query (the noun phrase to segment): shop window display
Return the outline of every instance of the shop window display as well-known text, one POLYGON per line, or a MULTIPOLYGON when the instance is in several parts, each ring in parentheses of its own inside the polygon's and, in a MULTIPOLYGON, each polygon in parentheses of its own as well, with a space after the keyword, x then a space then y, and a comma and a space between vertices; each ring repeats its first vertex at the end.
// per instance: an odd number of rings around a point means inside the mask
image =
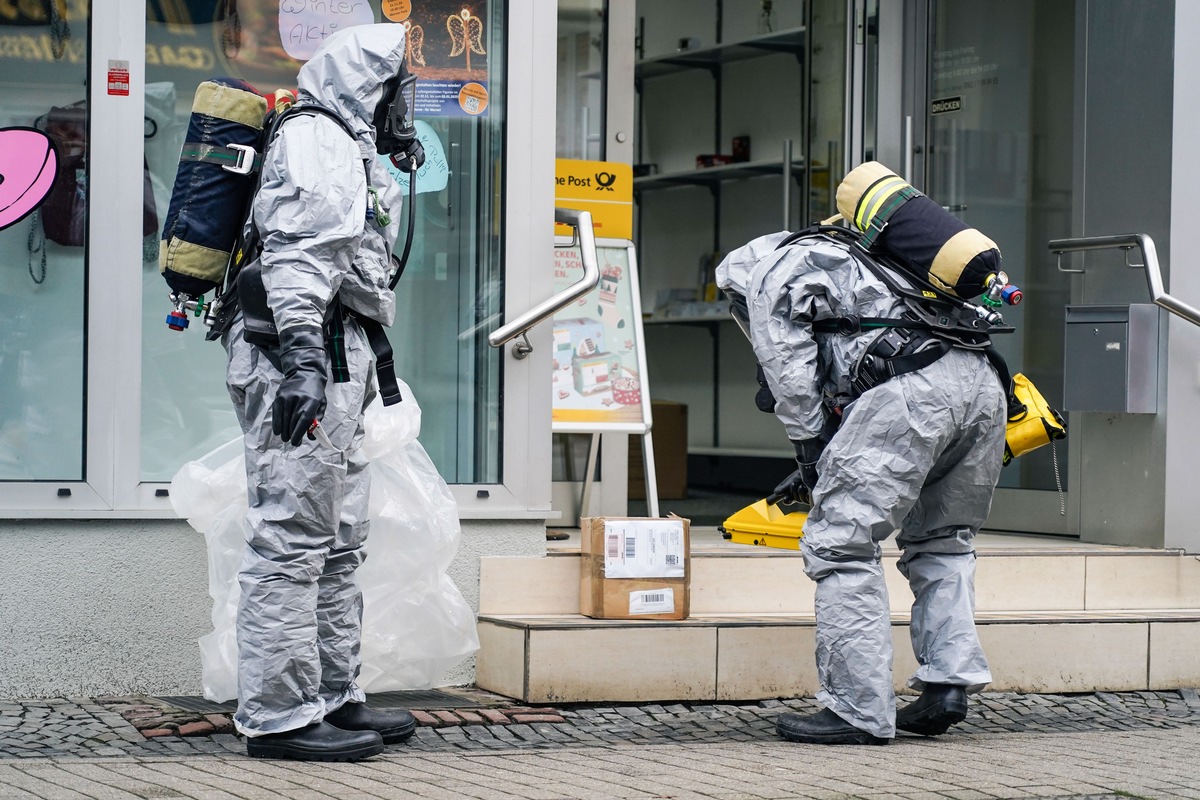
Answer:
POLYGON ((13 4, 0 18, 0 250, 0 481, 81 480, 84 476, 85 352, 85 294, 87 266, 82 236, 85 230, 88 164, 86 87, 88 0, 56 1, 43 4, 13 4))

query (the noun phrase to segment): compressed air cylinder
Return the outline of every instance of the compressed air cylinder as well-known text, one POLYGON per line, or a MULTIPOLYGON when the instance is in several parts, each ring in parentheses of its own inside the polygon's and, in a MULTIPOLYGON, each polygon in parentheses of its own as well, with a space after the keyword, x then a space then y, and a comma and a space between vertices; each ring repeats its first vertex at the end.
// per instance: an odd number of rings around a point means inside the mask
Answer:
POLYGON ((985 290, 987 278, 1001 269, 1001 255, 996 244, 981 232, 968 226, 878 162, 867 162, 852 170, 837 188, 837 205, 844 219, 864 234, 863 243, 868 248, 885 252, 918 277, 949 293, 965 298, 979 295, 985 290))
POLYGON ((221 285, 231 252, 244 222, 248 201, 256 185, 255 160, 267 107, 266 99, 245 82, 234 78, 218 78, 200 83, 195 94, 186 137, 163 230, 160 252, 160 269, 172 291, 198 296, 221 285))

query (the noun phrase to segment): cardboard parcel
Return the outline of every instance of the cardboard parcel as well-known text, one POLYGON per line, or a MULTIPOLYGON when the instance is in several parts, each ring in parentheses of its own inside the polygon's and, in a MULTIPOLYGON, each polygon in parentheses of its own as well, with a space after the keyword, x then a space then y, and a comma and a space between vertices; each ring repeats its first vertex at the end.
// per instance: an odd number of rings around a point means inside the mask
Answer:
POLYGON ((580 607, 582 615, 603 619, 681 620, 688 617, 690 598, 690 551, 689 520, 677 517, 645 518, 594 517, 581 519, 581 566, 580 607))

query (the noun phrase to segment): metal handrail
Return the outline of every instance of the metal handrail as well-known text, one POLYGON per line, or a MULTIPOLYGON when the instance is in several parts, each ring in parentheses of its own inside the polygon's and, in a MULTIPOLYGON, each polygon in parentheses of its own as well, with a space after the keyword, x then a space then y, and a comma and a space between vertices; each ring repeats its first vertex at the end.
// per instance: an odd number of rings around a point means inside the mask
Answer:
MULTIPOLYGON (((488 342, 491 347, 498 347, 519 336, 525 336, 531 328, 584 295, 597 286, 600 276, 593 226, 590 212, 564 208, 555 208, 555 222, 570 225, 575 229, 575 236, 579 243, 584 272, 580 280, 489 334, 488 342)), ((513 353, 516 358, 523 358, 532 352, 532 347, 526 338, 514 346, 513 353)))
MULTIPOLYGON (((1200 326, 1200 310, 1171 296, 1165 289, 1154 243, 1149 235, 1139 233, 1051 240, 1048 244, 1050 251, 1059 256, 1065 253, 1105 249, 1121 249, 1126 251, 1126 265, 1132 268, 1144 268, 1152 302, 1162 308, 1200 326), (1128 258, 1128 251, 1135 248, 1139 249, 1142 256, 1142 264, 1130 264, 1128 258)), ((1083 272, 1083 269, 1073 270, 1063 269, 1060 263, 1059 270, 1065 272, 1083 272)))

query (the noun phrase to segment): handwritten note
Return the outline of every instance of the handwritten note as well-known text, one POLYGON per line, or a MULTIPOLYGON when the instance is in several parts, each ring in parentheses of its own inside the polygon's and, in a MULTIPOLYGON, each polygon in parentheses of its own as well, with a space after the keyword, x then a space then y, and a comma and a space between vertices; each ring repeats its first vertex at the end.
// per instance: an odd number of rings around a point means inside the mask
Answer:
POLYGON ((278 20, 281 42, 288 55, 300 61, 308 61, 326 37, 339 30, 374 22, 374 12, 368 0, 280 0, 278 20))
MULTIPOLYGON (((422 167, 416 174, 416 193, 436 192, 445 189, 448 183, 449 167, 444 147, 434 129, 427 123, 421 120, 415 120, 418 139, 424 148, 426 159, 422 167)), ((407 193, 409 175, 395 168, 387 158, 382 159, 389 171, 407 193)))

